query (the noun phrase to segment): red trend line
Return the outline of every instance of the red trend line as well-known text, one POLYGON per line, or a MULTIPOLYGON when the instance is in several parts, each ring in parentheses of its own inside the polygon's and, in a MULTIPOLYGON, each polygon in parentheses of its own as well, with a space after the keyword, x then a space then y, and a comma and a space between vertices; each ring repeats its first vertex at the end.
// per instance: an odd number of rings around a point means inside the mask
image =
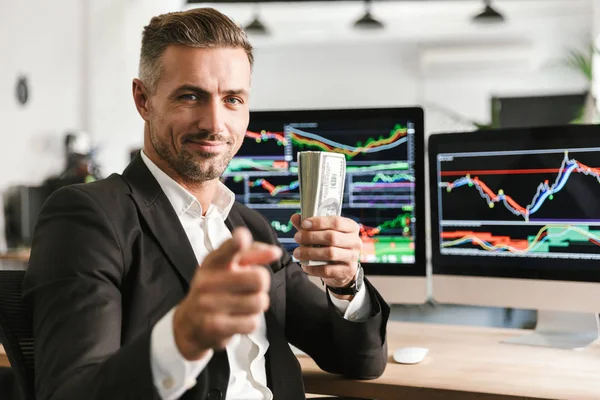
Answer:
MULTIPOLYGON (((491 199, 493 201, 497 200, 498 195, 491 190, 487 185, 476 177, 472 181, 478 185, 491 199)), ((523 214, 528 214, 528 210, 527 210, 516 202, 511 196, 504 194, 504 199, 516 210, 523 214)))
MULTIPOLYGON (((259 184, 272 195, 277 191, 276 187, 265 179, 259 179, 259 184)), ((252 182, 251 181, 249 185, 252 187, 256 186, 256 184, 252 182)))
POLYGON ((274 185, 273 185, 269 182, 267 180, 263 180, 261 184, 263 188, 267 190, 271 195, 275 192, 276 189, 274 185))
POLYGON ((473 175, 500 175, 523 174, 552 173, 559 173, 561 169, 557 168, 549 168, 545 169, 518 169, 510 170, 506 169, 490 170, 475 170, 467 171, 469 170, 459 171, 445 171, 440 173, 441 176, 450 176, 473 175))
POLYGON ((577 160, 577 164, 584 169, 589 169, 590 171, 600 175, 600 169, 598 168, 590 167, 578 161, 577 160))

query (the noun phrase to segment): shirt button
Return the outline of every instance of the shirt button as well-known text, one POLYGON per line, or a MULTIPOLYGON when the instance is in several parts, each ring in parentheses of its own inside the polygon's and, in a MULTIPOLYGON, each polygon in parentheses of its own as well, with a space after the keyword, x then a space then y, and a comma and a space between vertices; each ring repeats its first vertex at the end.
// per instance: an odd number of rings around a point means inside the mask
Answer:
POLYGON ((207 400, 221 400, 222 396, 221 391, 217 389, 211 389, 208 393, 207 400))
POLYGON ((174 379, 171 377, 167 377, 162 380, 163 389, 164 388, 168 390, 171 389, 174 385, 174 379))

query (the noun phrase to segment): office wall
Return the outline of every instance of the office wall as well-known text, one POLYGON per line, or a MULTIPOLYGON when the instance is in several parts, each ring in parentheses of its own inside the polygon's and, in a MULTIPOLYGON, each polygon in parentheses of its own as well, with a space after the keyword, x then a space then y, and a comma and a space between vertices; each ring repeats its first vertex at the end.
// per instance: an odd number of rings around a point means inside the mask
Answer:
POLYGON ((62 139, 66 130, 82 128, 84 116, 83 108, 85 91, 82 81, 84 54, 82 30, 84 11, 84 2, 77 0, 63 0, 56 2, 41 0, 24 1, 0 1, 0 190, 10 184, 23 182, 38 183, 50 174, 59 172, 63 166, 62 139), (26 76, 30 84, 30 102, 23 107, 18 104, 15 94, 17 78, 22 74, 26 76))
POLYGON ((592 6, 593 8, 592 18, 593 20, 593 32, 594 38, 597 38, 600 33, 600 2, 596 1, 594 1, 592 6))
POLYGON ((281 46, 256 48, 256 61, 253 83, 251 103, 253 109, 310 108, 381 106, 387 106, 395 104, 413 104, 417 101, 419 88, 417 66, 415 60, 416 49, 412 44, 395 48, 387 43, 356 43, 343 42, 337 43, 313 45, 298 44, 288 48, 281 46))
MULTIPOLYGON (((252 38, 256 51, 256 65, 253 81, 252 108, 257 109, 348 107, 425 104, 439 106, 428 109, 428 127, 430 131, 460 128, 470 125, 460 117, 486 122, 490 119, 489 99, 493 95, 569 92, 582 90, 586 83, 574 73, 557 66, 566 49, 584 43, 591 35, 594 11, 592 0, 504 0, 497 5, 509 17, 506 24, 488 27, 474 26, 468 17, 480 9, 476 1, 408 2, 377 2, 373 12, 388 24, 384 33, 360 33, 350 28, 351 22, 362 14, 359 2, 312 5, 263 5, 263 18, 274 34, 268 38, 252 38)), ((8 63, 2 62, 0 78, 0 111, 4 124, 0 140, 0 189, 9 182, 38 181, 62 166, 61 141, 64 130, 71 128, 87 128, 100 146, 100 161, 105 173, 121 171, 127 162, 128 150, 141 144, 143 124, 131 101, 131 79, 136 75, 141 30, 153 14, 182 9, 184 0, 62 0, 51 7, 41 0, 26 3, 4 1, 0 7, 0 30, 24 31, 18 44, 10 40, 16 35, 1 35, 0 44, 9 51, 8 63), (13 97, 15 78, 21 68, 32 71, 32 103, 22 110, 17 107, 13 97), (28 20, 33 21, 27 30, 20 27, 28 20), (28 17, 27 10, 35 10, 35 17, 28 17)), ((218 5, 220 9, 241 22, 250 21, 252 5, 218 5)))

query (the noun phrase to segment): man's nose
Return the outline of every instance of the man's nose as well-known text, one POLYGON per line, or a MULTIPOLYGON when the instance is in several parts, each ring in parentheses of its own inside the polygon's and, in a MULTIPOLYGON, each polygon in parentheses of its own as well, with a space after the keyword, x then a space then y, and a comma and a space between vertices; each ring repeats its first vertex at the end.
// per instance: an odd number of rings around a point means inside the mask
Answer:
POLYGON ((206 107, 203 111, 203 114, 200 118, 199 122, 199 126, 200 130, 205 130, 210 132, 214 134, 223 132, 225 130, 225 126, 223 118, 224 117, 222 107, 219 103, 215 101, 211 101, 206 107))

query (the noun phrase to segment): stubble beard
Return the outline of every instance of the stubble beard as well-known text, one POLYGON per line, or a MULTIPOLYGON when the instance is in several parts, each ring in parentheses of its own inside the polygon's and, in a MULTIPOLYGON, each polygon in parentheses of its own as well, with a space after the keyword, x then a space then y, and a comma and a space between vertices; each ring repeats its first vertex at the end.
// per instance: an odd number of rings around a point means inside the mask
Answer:
MULTIPOLYGON (((159 137, 156 133, 152 124, 150 124, 150 134, 152 145, 159 156, 184 180, 191 183, 202 183, 216 179, 222 175, 226 169, 233 156, 231 142, 227 152, 218 154, 205 152, 191 152, 183 146, 178 154, 175 155, 169 151, 168 146, 159 137)), ((210 135, 199 135, 205 138, 210 135)))

